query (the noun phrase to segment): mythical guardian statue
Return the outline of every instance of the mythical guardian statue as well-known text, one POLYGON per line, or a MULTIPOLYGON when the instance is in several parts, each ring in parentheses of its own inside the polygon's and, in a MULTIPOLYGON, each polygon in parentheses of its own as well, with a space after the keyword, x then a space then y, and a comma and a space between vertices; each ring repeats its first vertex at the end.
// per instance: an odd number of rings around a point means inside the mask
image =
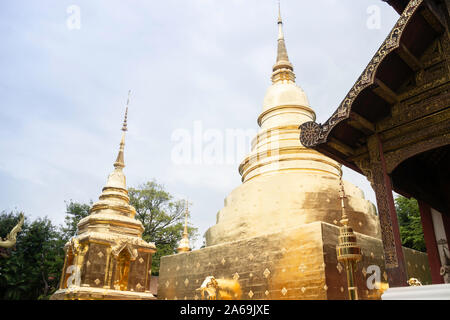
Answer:
POLYGON ((18 232, 20 232, 24 222, 24 215, 20 214, 19 222, 18 223, 5 238, 0 241, 0 255, 3 257, 8 257, 7 250, 8 249, 12 248, 16 243, 16 239, 18 232))

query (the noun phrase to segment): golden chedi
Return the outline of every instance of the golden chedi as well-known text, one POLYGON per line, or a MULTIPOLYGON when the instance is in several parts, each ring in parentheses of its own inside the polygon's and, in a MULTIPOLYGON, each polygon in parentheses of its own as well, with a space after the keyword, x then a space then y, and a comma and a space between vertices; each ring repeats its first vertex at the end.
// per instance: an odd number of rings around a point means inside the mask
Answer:
MULTIPOLYGON (((272 84, 268 89, 264 98, 262 112, 258 118, 259 131, 252 143, 252 150, 239 166, 243 184, 236 188, 225 198, 225 206, 217 215, 217 224, 209 229, 206 234, 206 244, 211 245, 271 233, 317 221, 321 221, 333 224, 340 219, 341 211, 335 200, 339 194, 340 164, 316 151, 303 147, 299 140, 299 125, 305 122, 315 120, 316 115, 310 106, 305 92, 295 83, 294 69, 288 58, 281 20, 279 16, 278 50, 276 63, 273 67, 272 84)), ((376 237, 381 236, 374 205, 365 199, 361 190, 350 183, 344 182, 349 198, 349 209, 352 213, 350 222, 355 226, 355 231, 376 237)))
POLYGON ((110 174, 99 198, 90 210, 90 215, 82 219, 78 224, 77 235, 68 242, 65 246, 66 255, 59 288, 51 298, 60 299, 156 299, 150 292, 151 269, 152 255, 157 251, 154 243, 148 243, 142 239, 143 226, 141 222, 135 219, 136 209, 129 204, 128 192, 126 186, 126 178, 123 172, 124 165, 124 150, 127 115, 126 111, 119 153, 114 164, 114 171, 110 174))
MULTIPOLYGON (((294 68, 288 57, 282 26, 282 19, 278 17, 278 52, 272 75, 272 84, 269 88, 264 99, 262 112, 257 119, 260 129, 252 144, 252 149, 239 166, 243 182, 226 197, 224 207, 217 213, 217 223, 206 231, 206 247, 161 258, 158 293, 158 299, 205 299, 204 291, 198 290, 205 279, 216 279, 218 283, 238 283, 240 290, 228 291, 227 298, 256 300, 265 299, 349 299, 349 289, 354 293, 353 288, 349 288, 343 260, 339 262, 336 252, 340 232, 339 223, 342 213, 340 193, 341 165, 320 153, 303 147, 299 140, 299 126, 304 122, 314 120, 315 115, 304 92, 295 82, 294 68)), ((347 222, 354 228, 357 241, 362 253, 361 259, 354 271, 354 281, 350 287, 356 287, 359 299, 379 299, 387 279, 384 264, 383 246, 380 237, 380 229, 374 205, 365 199, 362 190, 345 181, 347 222)), ((409 272, 422 280, 429 281, 427 255, 405 248, 405 257, 411 262, 409 272)))

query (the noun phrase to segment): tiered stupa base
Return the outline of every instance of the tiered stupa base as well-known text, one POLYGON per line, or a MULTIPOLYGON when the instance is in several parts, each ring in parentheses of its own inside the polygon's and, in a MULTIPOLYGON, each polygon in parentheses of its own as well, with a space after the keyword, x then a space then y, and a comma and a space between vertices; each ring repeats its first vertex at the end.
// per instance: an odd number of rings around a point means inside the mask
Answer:
MULTIPOLYGON (((242 294, 240 299, 245 300, 269 299, 273 300, 292 299, 300 300, 307 299, 348 299, 346 273, 343 266, 337 262, 336 247, 339 230, 338 226, 322 222, 315 222, 281 232, 211 246, 191 252, 162 257, 159 278, 158 299, 201 299, 201 294, 196 290, 208 276, 213 276, 217 279, 234 279, 239 283, 242 294)), ((385 270, 383 249, 381 240, 376 238, 356 233, 358 243, 361 247, 363 256, 357 267, 356 282, 360 299, 380 299, 381 295, 388 285, 385 270), (371 265, 379 266, 381 285, 379 289, 368 289, 366 282, 373 272, 366 272, 371 265)), ((408 270, 408 278, 417 278, 424 284, 432 283, 426 254, 404 247, 404 253, 408 270)))

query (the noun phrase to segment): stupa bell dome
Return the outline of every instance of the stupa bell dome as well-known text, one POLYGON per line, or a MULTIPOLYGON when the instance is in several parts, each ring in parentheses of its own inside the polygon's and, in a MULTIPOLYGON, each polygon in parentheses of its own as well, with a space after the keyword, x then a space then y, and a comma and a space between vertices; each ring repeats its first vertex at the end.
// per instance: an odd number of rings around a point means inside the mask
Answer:
MULTIPOLYGON (((207 247, 233 241, 276 233, 319 221, 330 224, 340 219, 341 209, 338 202, 341 171, 341 165, 332 159, 314 150, 304 148, 299 139, 300 125, 305 122, 315 120, 316 116, 303 89, 295 83, 294 66, 289 60, 282 27, 283 23, 280 14, 278 20, 277 58, 272 70, 271 83, 265 94, 262 111, 258 117, 257 122, 260 128, 252 143, 251 150, 240 164, 239 171, 243 183, 231 192, 225 199, 224 207, 217 213, 216 224, 209 228, 205 235, 207 247)), ((348 194, 348 208, 356 232, 371 236, 378 237, 380 232, 375 207, 368 201, 357 187, 349 183, 345 186, 348 194)))
POLYGON ((270 86, 266 92, 263 103, 263 111, 266 111, 272 108, 280 106, 297 106, 310 107, 309 102, 307 97, 303 89, 298 86, 293 82, 289 81, 280 82, 274 83, 270 86))

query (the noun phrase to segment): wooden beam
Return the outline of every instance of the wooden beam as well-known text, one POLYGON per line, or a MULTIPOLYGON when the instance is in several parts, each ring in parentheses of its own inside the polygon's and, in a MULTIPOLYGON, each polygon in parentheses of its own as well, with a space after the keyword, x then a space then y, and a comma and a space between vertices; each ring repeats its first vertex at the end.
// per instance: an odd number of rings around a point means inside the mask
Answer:
POLYGON ((341 153, 347 156, 355 155, 354 154, 354 149, 340 141, 335 138, 331 137, 328 141, 328 145, 335 149, 341 153))
POLYGON ((362 159, 368 157, 368 152, 367 142, 366 144, 356 149, 355 150, 354 156, 350 157, 349 156, 349 161, 355 162, 356 163, 357 161, 362 159))
POLYGON ((423 65, 409 50, 402 42, 396 52, 405 63, 415 72, 419 71, 419 70, 423 69, 423 65))
POLYGON ((365 118, 351 110, 350 114, 349 119, 347 123, 354 128, 365 133, 369 135, 373 134, 376 130, 375 129, 375 125, 371 122, 365 118))
POLYGON ((321 144, 323 145, 319 145, 317 149, 315 150, 330 158, 359 173, 359 174, 363 174, 362 170, 351 160, 347 160, 352 158, 350 157, 344 158, 337 154, 335 149, 334 149, 326 144, 321 144))
POLYGON ((392 104, 398 103, 400 100, 397 94, 379 79, 377 78, 376 77, 374 82, 378 87, 371 90, 383 99, 389 103, 392 104))
POLYGON ((446 30, 446 26, 445 21, 443 17, 440 13, 440 10, 430 1, 424 1, 425 5, 425 9, 423 10, 422 10, 421 14, 425 19, 430 26, 439 34, 443 33, 446 30))

